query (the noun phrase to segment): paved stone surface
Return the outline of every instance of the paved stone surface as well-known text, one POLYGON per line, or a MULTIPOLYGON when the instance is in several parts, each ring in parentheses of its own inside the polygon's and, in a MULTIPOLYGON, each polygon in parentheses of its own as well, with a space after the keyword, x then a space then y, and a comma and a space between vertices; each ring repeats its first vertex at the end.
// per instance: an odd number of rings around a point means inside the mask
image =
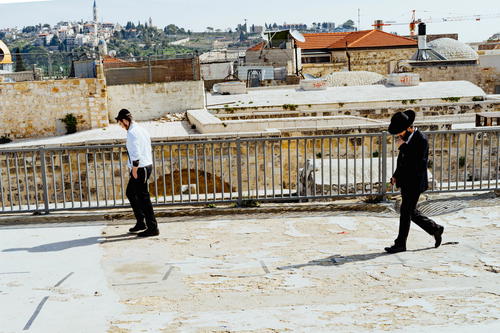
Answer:
POLYGON ((161 237, 139 239, 125 234, 130 225, 52 225, 48 227, 2 227, 0 234, 2 268, 0 275, 0 303, 2 307, 2 332, 19 332, 27 325, 38 307, 42 306, 27 331, 42 332, 167 332, 353 332, 380 331, 421 332, 487 332, 500 330, 500 282, 498 273, 500 269, 500 205, 481 207, 478 200, 477 206, 437 216, 435 220, 445 226, 444 243, 439 249, 433 248, 434 239, 412 224, 407 252, 394 255, 384 254, 383 247, 391 244, 397 231, 397 217, 375 213, 322 212, 247 216, 161 218, 161 237))

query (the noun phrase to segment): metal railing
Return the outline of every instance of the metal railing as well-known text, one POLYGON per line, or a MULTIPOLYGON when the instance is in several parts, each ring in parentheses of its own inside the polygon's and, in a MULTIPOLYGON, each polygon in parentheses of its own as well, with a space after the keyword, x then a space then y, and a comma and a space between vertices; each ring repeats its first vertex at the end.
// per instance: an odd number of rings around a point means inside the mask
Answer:
MULTIPOLYGON (((153 205, 187 205, 217 203, 233 203, 244 205, 248 200, 263 201, 300 201, 317 199, 324 200, 348 197, 384 197, 398 192, 388 182, 395 168, 398 150, 393 137, 384 132, 369 134, 352 134, 280 138, 251 138, 224 140, 153 143, 153 171, 149 185, 153 205)), ((128 180, 127 155, 124 145, 93 146, 5 150, 0 150, 0 213, 70 210, 110 208, 129 206, 125 191, 128 180)), ((499 164, 500 128, 470 130, 429 132, 429 192, 445 192, 485 191, 499 189, 499 164)))
POLYGON ((73 55, 69 52, 35 52, 31 53, 12 53, 12 70, 14 73, 21 72, 32 72, 35 80, 43 80, 60 79, 68 77, 71 75, 71 71, 73 55))

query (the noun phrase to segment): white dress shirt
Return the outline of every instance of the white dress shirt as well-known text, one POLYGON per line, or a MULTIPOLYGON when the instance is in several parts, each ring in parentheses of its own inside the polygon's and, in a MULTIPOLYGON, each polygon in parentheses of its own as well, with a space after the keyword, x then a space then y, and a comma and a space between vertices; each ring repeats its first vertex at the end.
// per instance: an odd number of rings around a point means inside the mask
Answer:
POLYGON ((414 128, 414 130, 408 138, 408 141, 407 139, 406 144, 408 144, 412 138, 414 134, 418 129, 416 128, 414 128))
POLYGON ((141 126, 134 122, 132 122, 127 132, 127 140, 126 145, 129 157, 128 166, 131 170, 133 166, 133 161, 139 161, 139 167, 143 167, 147 166, 152 165, 152 152, 151 141, 149 133, 141 126))

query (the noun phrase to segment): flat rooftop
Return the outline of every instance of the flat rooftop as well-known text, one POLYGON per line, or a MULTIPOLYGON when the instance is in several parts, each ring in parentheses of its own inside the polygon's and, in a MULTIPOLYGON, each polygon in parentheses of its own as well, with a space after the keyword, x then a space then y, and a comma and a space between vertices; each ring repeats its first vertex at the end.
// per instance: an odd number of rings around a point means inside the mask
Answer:
POLYGON ((437 99, 455 97, 464 97, 485 96, 485 92, 479 87, 468 81, 438 81, 434 82, 422 82, 418 86, 402 87, 393 87, 382 85, 352 86, 344 87, 330 87, 325 90, 315 91, 305 91, 295 88, 267 88, 249 89, 247 94, 229 95, 207 94, 207 104, 209 108, 214 106, 220 108, 227 104, 232 107, 236 104, 247 107, 268 106, 290 104, 302 105, 315 104, 348 103, 378 102, 400 100, 437 99))
POLYGON ((257 214, 252 211, 245 215, 228 216, 159 218, 161 235, 153 238, 139 239, 126 233, 133 221, 107 225, 95 222, 8 226, 0 226, 0 250, 2 258, 0 273, 0 303, 2 307, 2 332, 169 332, 305 332, 492 332, 500 330, 500 285, 497 280, 500 269, 500 205, 497 198, 480 201, 438 200, 424 208, 427 214, 433 215, 449 211, 433 218, 445 227, 442 246, 435 250, 432 238, 413 224, 411 228, 407 252, 389 255, 382 249, 392 243, 398 229, 398 217, 395 213, 345 212, 302 212, 277 214, 257 214))
MULTIPOLYGON (((118 124, 111 124, 105 128, 82 131, 73 134, 35 139, 26 139, 16 140, 12 143, 0 145, 0 149, 6 149, 25 148, 41 146, 75 145, 96 144, 126 143, 126 131, 121 128, 118 124)), ((152 140, 164 140, 170 138, 186 138, 197 133, 196 129, 191 129, 191 124, 186 121, 165 122, 157 121, 140 122, 140 124, 148 130, 152 140)))

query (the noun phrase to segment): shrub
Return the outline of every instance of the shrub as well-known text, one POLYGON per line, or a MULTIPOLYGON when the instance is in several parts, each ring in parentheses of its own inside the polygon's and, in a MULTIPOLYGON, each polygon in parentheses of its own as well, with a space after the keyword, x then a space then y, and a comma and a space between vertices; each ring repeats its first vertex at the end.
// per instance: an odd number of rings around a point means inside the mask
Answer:
POLYGON ((450 102, 459 102, 461 98, 459 97, 449 97, 447 98, 442 98, 443 101, 450 102))
POLYGON ((460 156, 459 159, 459 167, 464 167, 466 162, 466 157, 464 156, 460 156))
POLYGON ((248 200, 243 200, 241 204, 241 207, 247 208, 252 207, 260 207, 260 202, 256 200, 250 199, 248 200))
POLYGON ((299 105, 291 104, 285 104, 281 107, 285 110, 288 110, 293 111, 297 110, 298 106, 299 105))
POLYGON ((77 130, 77 120, 75 116, 74 118, 74 115, 70 113, 71 114, 67 114, 64 118, 60 119, 65 125, 66 129, 66 134, 71 134, 76 132, 77 130))
POLYGON ((4 144, 12 142, 12 141, 8 135, 4 135, 0 137, 0 144, 4 144))

